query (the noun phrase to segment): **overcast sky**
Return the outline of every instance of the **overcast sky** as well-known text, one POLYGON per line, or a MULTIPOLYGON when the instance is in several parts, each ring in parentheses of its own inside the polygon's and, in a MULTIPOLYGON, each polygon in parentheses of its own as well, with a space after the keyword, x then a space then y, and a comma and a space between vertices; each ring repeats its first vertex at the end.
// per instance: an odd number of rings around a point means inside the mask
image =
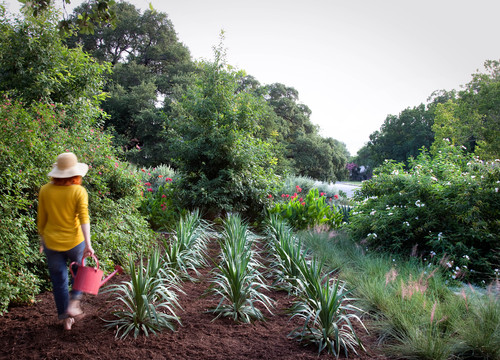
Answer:
MULTIPOLYGON (((369 135, 380 127, 388 114, 397 115, 406 108, 424 103, 434 90, 458 89, 471 80, 471 74, 483 69, 484 60, 500 60, 500 20, 500 0, 494 0, 301 0, 129 0, 141 10, 148 10, 150 1, 154 8, 169 15, 180 40, 189 48, 194 59, 213 59, 213 46, 218 44, 221 30, 225 31, 225 45, 228 63, 253 75, 261 84, 282 83, 299 91, 299 101, 312 109, 311 121, 320 127, 321 136, 332 137, 345 143, 352 156, 369 140, 369 135)), ((16 0, 7 0, 8 7, 17 11, 18 6, 10 7, 16 0)), ((83 2, 72 0, 71 6, 83 2)))

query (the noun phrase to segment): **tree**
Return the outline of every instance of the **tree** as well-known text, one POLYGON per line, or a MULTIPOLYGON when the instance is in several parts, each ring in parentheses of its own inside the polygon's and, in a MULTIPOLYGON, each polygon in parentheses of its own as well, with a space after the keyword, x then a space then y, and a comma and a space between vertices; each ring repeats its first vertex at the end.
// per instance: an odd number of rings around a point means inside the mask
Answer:
POLYGON ((1 33, 0 50, 0 91, 10 91, 13 96, 20 98, 28 104, 42 100, 46 102, 57 103, 71 106, 73 110, 83 108, 88 110, 92 107, 96 110, 97 105, 104 97, 102 90, 104 82, 103 75, 109 72, 108 64, 98 64, 78 47, 69 50, 64 44, 61 37, 54 33, 59 16, 53 11, 48 10, 35 17, 27 15, 25 20, 16 19, 14 24, 3 24, 1 33))
MULTIPOLYGON (((115 19, 115 14, 112 8, 116 1, 112 0, 88 0, 86 4, 86 11, 82 13, 80 17, 71 21, 64 19, 60 20, 58 27, 64 33, 70 32, 73 28, 75 26, 85 33, 92 33, 95 27, 104 23, 113 24, 115 19)), ((31 13, 36 17, 49 11, 54 2, 51 0, 17 0, 23 4, 22 11, 31 13)), ((62 0, 62 5, 69 4, 71 0, 62 0)))
POLYGON ((437 149, 442 145, 443 139, 449 139, 454 144, 463 146, 470 152, 474 152, 485 159, 493 159, 498 158, 500 151, 500 61, 485 61, 486 73, 474 73, 472 79, 458 95, 456 99, 450 99, 446 103, 440 104, 436 107, 436 118, 433 129, 436 133, 436 139, 432 149, 437 149))
MULTIPOLYGON (((134 5, 124 2, 111 6, 116 14, 116 26, 112 28, 108 26, 97 26, 93 34, 76 34, 67 41, 71 47, 79 44, 101 62, 110 61, 113 65, 113 74, 108 85, 109 99, 103 103, 103 109, 110 115, 105 124, 107 128, 113 130, 115 145, 130 149, 142 149, 140 153, 136 151, 127 153, 127 158, 139 164, 151 166, 170 163, 170 153, 164 131, 167 127, 168 117, 172 117, 172 103, 182 96, 192 78, 190 74, 195 70, 187 48, 178 41, 173 25, 166 14, 151 9, 141 13, 134 5), (163 105, 163 112, 156 109, 163 105)), ((77 18, 88 9, 86 4, 75 9, 72 19, 77 18)))
POLYGON ((275 161, 272 144, 254 136, 254 128, 258 126, 261 116, 267 112, 265 101, 239 89, 239 82, 245 74, 235 71, 226 64, 221 47, 215 49, 215 60, 211 62, 203 62, 199 64, 200 68, 199 75, 184 97, 176 106, 177 114, 174 127, 178 136, 176 144, 172 149, 175 155, 174 163, 182 176, 177 189, 189 208, 200 207, 210 216, 217 216, 221 212, 237 211, 242 212, 252 210, 254 216, 262 209, 267 195, 273 191, 278 179, 274 174, 275 161))

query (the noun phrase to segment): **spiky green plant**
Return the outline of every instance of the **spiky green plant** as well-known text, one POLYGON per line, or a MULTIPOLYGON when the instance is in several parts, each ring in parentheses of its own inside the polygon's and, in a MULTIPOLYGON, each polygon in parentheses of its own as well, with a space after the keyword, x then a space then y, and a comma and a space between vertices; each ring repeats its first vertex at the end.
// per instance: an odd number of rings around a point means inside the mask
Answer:
POLYGON ((164 270, 160 253, 157 249, 151 256, 145 267, 142 260, 138 267, 131 258, 129 262, 130 281, 110 286, 103 291, 114 294, 114 301, 117 302, 112 313, 117 319, 107 321, 106 328, 116 328, 116 337, 125 338, 133 331, 135 339, 141 332, 148 337, 150 333, 155 334, 165 328, 174 331, 176 323, 180 325, 180 320, 176 313, 176 309, 180 307, 178 303, 176 291, 180 291, 175 275, 164 270))
POLYGON ((202 219, 198 209, 182 217, 177 223, 174 228, 173 234, 163 240, 165 251, 165 257, 167 265, 180 276, 191 279, 189 275, 189 269, 198 274, 198 268, 206 266, 206 251, 207 243, 211 233, 210 225, 202 219))
POLYGON ((300 239, 294 235, 293 230, 286 221, 276 214, 271 214, 267 220, 266 233, 267 231, 267 251, 271 259, 271 266, 275 280, 273 285, 292 293, 296 288, 296 278, 300 276, 300 271, 297 266, 298 261, 305 256, 300 239))
POLYGON ((356 347, 364 349, 361 341, 354 330, 353 321, 357 322, 366 330, 358 314, 362 311, 350 303, 356 299, 348 297, 350 291, 345 290, 345 284, 337 279, 331 279, 332 271, 322 275, 323 263, 313 259, 310 263, 303 258, 298 265, 301 272, 301 277, 297 278, 299 290, 299 298, 294 304, 291 310, 293 317, 300 317, 305 323, 290 333, 290 337, 298 339, 302 342, 316 344, 319 353, 326 349, 330 353, 338 357, 342 349, 346 357, 351 350, 357 354, 356 347))
POLYGON ((269 313, 272 306, 272 299, 265 295, 261 291, 268 288, 259 271, 261 264, 256 258, 256 253, 252 246, 254 235, 249 230, 247 224, 243 222, 239 216, 230 214, 224 221, 224 228, 218 240, 221 248, 220 260, 216 267, 216 271, 209 291, 221 298, 216 308, 211 310, 219 317, 229 317, 236 321, 249 323, 253 320, 261 320, 265 318, 262 312, 256 305, 262 305, 269 313))

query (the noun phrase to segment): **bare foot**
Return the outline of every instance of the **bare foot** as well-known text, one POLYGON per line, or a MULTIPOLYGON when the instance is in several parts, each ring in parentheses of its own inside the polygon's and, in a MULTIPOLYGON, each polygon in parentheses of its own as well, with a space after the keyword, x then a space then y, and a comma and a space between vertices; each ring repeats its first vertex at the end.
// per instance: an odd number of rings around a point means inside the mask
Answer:
POLYGON ((73 325, 75 321, 74 318, 70 317, 69 317, 63 320, 63 326, 64 330, 71 330, 72 326, 73 325))
POLYGON ((70 300, 67 310, 67 314, 71 317, 78 317, 84 314, 83 313, 83 312, 80 305, 80 300, 70 300))

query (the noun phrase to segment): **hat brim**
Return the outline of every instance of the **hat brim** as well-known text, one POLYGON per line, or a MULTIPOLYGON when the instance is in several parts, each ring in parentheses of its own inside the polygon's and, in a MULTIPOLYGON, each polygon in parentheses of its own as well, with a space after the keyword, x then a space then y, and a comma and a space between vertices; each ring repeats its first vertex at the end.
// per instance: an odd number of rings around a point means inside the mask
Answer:
POLYGON ((82 177, 86 175, 88 171, 88 165, 83 163, 77 163, 76 165, 70 168, 63 170, 58 169, 55 163, 54 166, 52 170, 48 173, 48 176, 56 178, 67 178, 75 176, 82 176, 82 177))

